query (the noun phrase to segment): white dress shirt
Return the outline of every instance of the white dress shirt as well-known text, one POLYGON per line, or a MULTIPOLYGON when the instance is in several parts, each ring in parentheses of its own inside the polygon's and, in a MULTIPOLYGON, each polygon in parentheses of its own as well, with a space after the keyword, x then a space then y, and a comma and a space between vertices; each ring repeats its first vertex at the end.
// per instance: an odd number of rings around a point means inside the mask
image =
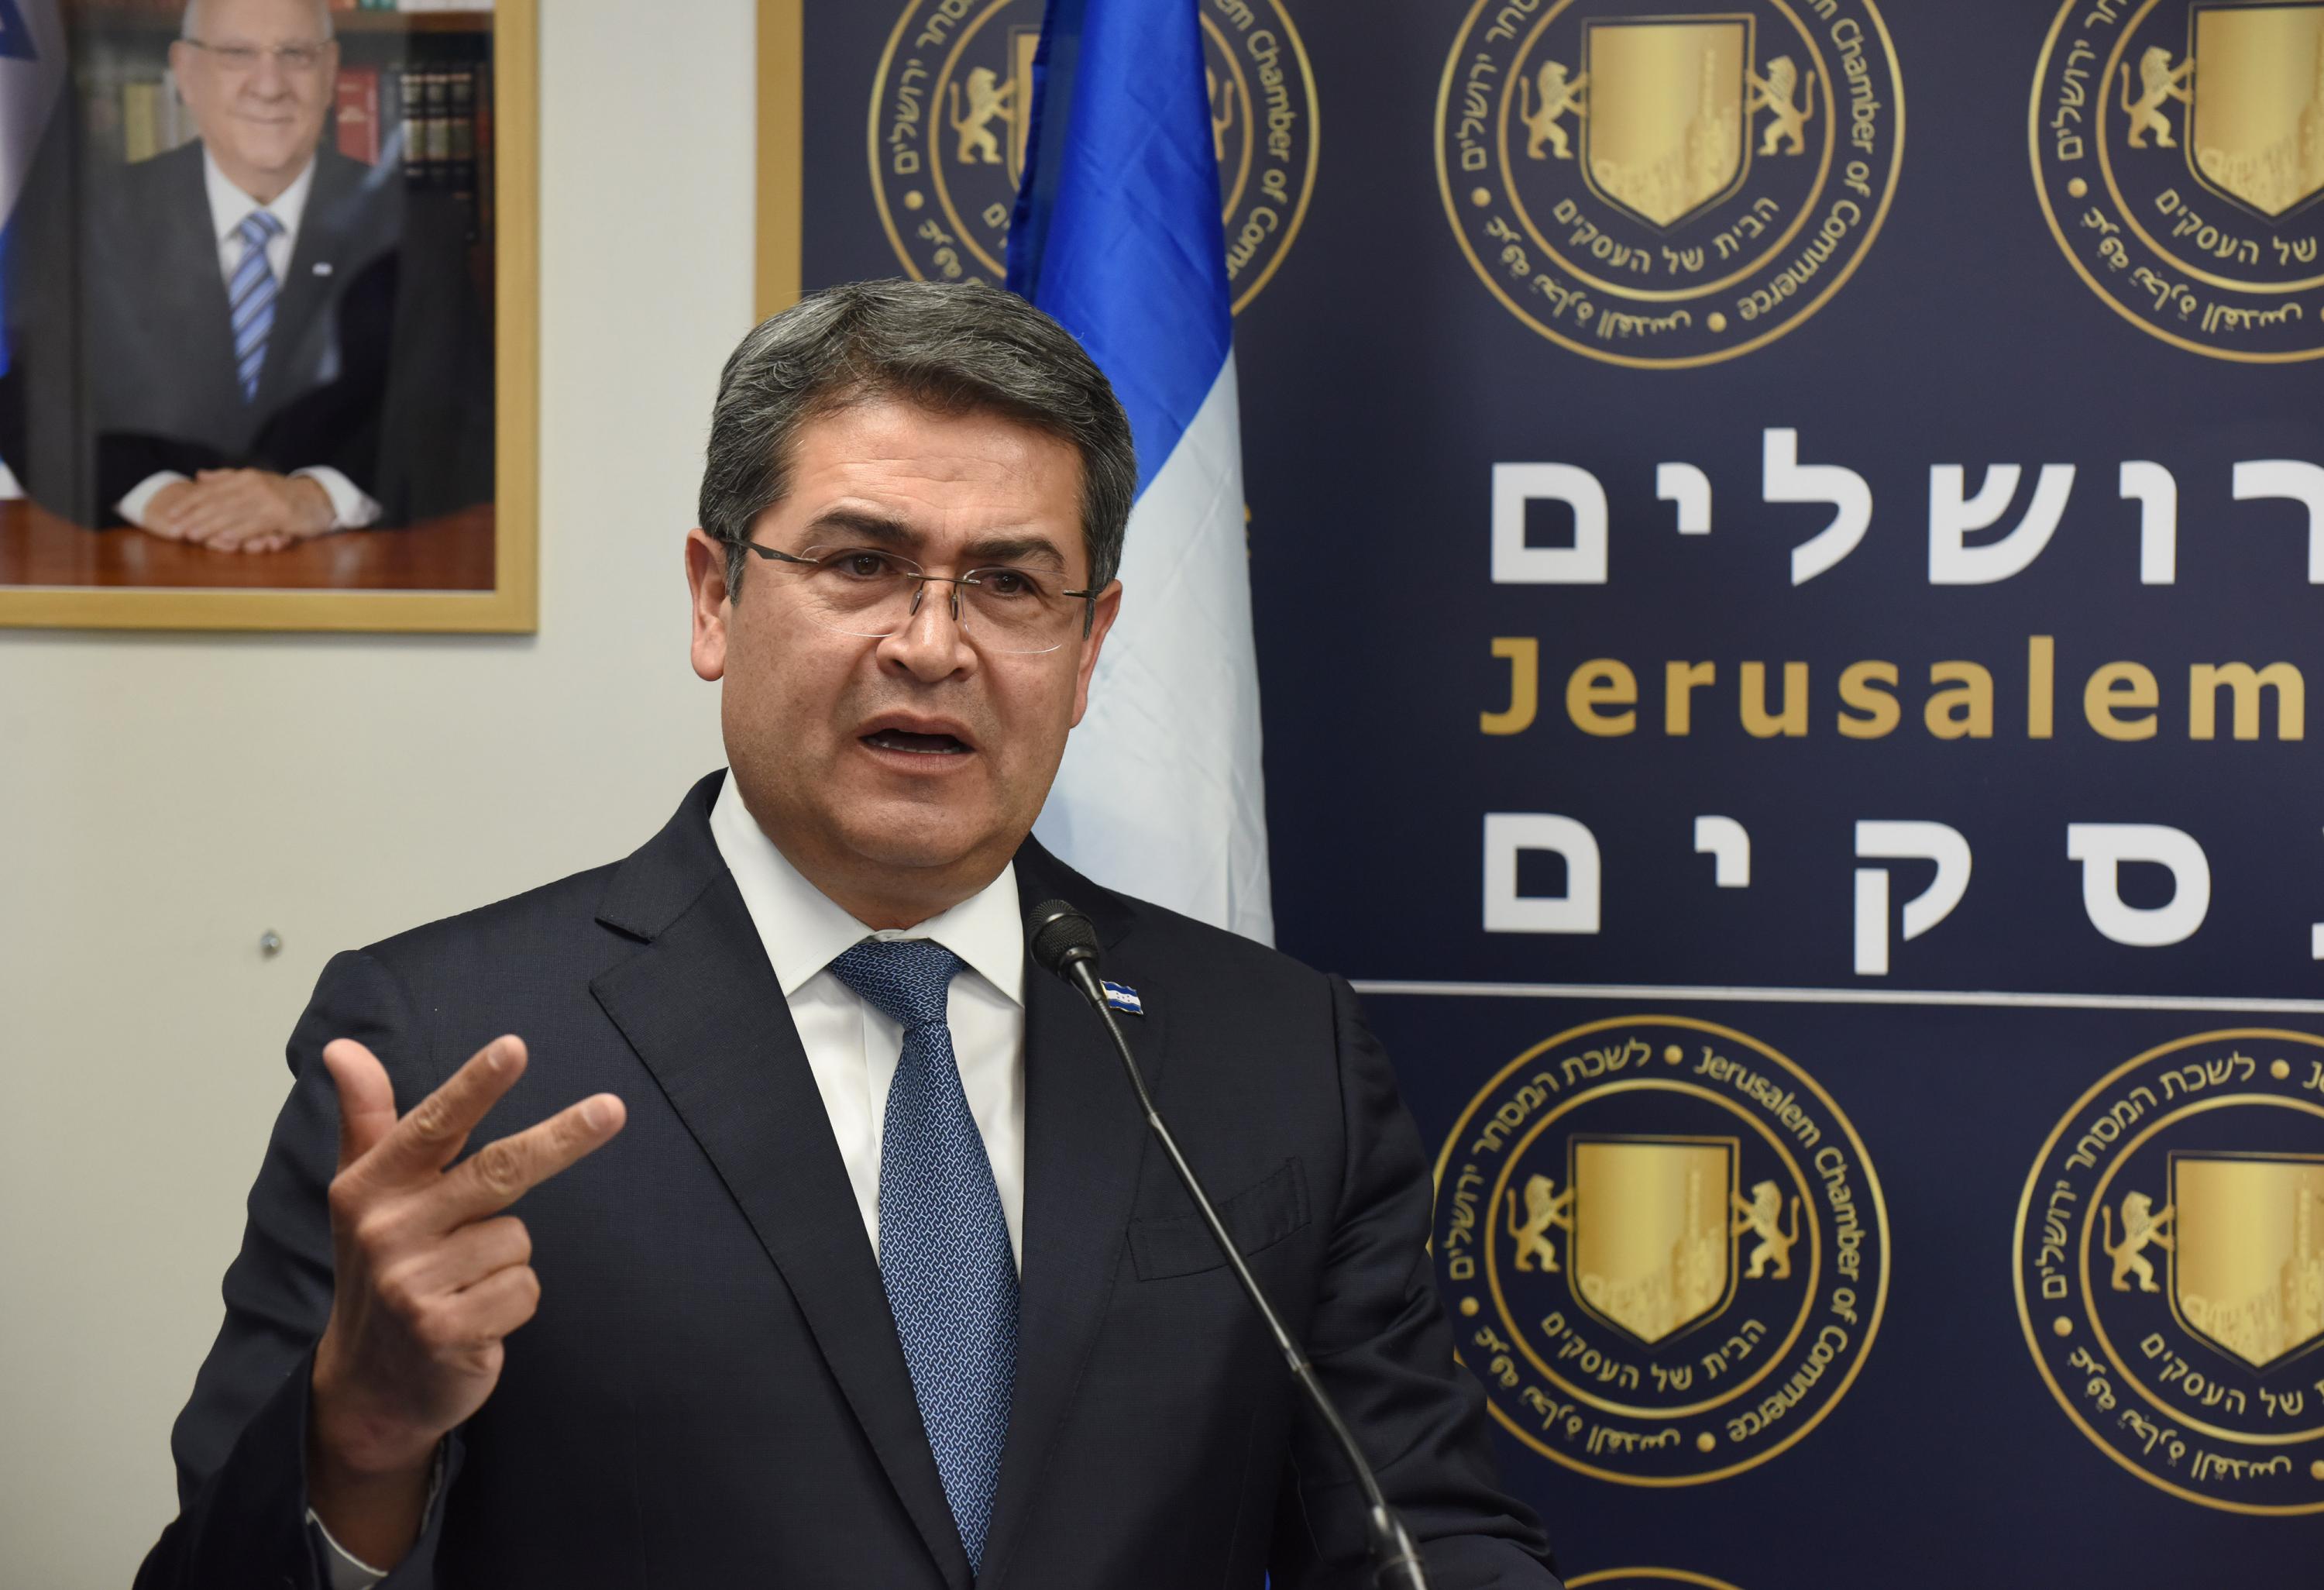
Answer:
MULTIPOLYGON (((966 964, 948 987, 947 1021, 966 1099, 982 1137, 997 1185, 1013 1254, 1021 1271, 1024 1172, 1024 941, 1012 864, 976 895, 908 930, 873 930, 853 917, 799 874, 752 817, 729 772, 709 818, 713 838, 734 879, 779 983, 825 1109, 875 1255, 879 1239, 879 1174, 887 1095, 901 1056, 902 1028, 873 1008, 829 969, 831 960, 862 939, 927 938, 942 944, 966 964)), ((324 1530, 331 1590, 368 1590, 386 1576, 347 1554, 324 1530)))
MULTIPOLYGON (((205 147, 203 157, 206 192, 218 250, 222 285, 233 278, 245 247, 237 231, 247 216, 263 208, 272 213, 281 227, 264 246, 267 263, 280 286, 288 289, 288 271, 317 168, 312 157, 296 180, 270 203, 263 204, 236 187, 205 147)), ((380 518, 381 507, 337 468, 319 465, 293 469, 292 475, 314 479, 331 500, 334 530, 364 528, 380 518)), ((164 470, 147 476, 122 497, 115 508, 127 522, 143 529, 152 498, 166 486, 189 478, 180 472, 164 470)))
POLYGON ((946 1016, 964 1092, 991 1160, 1012 1250, 1021 1269, 1024 1170, 1024 939, 1012 864, 977 894, 910 929, 874 931, 851 916, 798 873, 751 816, 730 772, 710 815, 712 835, 740 890, 788 1007, 850 1178, 870 1240, 877 1253, 879 1172, 887 1095, 901 1055, 901 1026, 872 1008, 827 968, 834 957, 865 938, 932 938, 966 963, 950 985, 946 1016))

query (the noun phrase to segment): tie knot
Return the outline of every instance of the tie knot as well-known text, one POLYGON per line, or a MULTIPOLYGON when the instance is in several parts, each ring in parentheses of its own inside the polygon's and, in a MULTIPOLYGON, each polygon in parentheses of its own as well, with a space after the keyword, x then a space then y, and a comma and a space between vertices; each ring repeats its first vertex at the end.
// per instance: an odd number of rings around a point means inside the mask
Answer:
POLYGON ((862 998, 904 1028, 907 1033, 928 1026, 943 1026, 946 1021, 948 984, 964 964, 945 946, 927 939, 866 940, 851 947, 830 964, 835 974, 862 998))
POLYGON ((243 219, 236 230, 248 248, 260 248, 283 230, 282 223, 268 210, 262 208, 253 211, 243 219))

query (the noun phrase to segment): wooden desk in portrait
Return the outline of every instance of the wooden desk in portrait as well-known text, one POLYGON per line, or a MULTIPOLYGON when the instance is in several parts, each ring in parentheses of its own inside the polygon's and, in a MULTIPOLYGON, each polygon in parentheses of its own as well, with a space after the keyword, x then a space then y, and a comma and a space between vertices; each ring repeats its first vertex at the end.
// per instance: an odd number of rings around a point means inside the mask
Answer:
POLYGON ((488 504, 403 529, 334 533, 264 553, 222 552, 159 538, 128 527, 94 532, 51 514, 29 500, 0 501, 0 587, 331 591, 490 591, 494 585, 494 520, 488 504))

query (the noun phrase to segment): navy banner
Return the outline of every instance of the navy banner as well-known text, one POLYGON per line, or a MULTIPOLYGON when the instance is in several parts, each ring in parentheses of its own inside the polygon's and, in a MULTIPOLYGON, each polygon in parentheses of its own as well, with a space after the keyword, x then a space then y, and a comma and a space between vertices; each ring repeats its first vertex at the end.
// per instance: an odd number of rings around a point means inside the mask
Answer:
MULTIPOLYGON (((1334 9, 1291 0, 1202 0, 1235 310, 1277 920, 1284 948, 1359 980, 1438 1164, 1435 1269, 1468 1364, 1486 1387, 1511 1482, 1542 1509, 1575 1585, 1951 1586, 1964 1582, 2313 1586, 2324 1517, 2324 850, 2306 684, 2324 681, 2324 4, 2132 0, 1878 8, 1872 0, 1740 0, 1696 14, 1639 0, 1528 0, 1334 9)), ((999 273, 1039 0, 894 0, 807 6, 805 280, 999 273)))

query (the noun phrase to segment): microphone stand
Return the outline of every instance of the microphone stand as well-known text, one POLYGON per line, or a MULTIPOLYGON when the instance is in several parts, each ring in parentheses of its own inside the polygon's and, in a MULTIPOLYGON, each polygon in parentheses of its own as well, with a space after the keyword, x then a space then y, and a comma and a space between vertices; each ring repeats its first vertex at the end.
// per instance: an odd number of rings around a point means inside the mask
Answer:
POLYGON ((1082 993, 1100 1016, 1112 1040, 1147 1121, 1214 1241, 1307 1397, 1342 1450, 1364 1493, 1368 1537, 1378 1590, 1427 1590, 1427 1582, 1414 1543, 1382 1493, 1376 1476, 1351 1431, 1326 1392, 1303 1349, 1273 1308, 1237 1247, 1154 1103, 1139 1066, 1096 975, 1094 948, 1074 948, 1055 969, 1082 993))

